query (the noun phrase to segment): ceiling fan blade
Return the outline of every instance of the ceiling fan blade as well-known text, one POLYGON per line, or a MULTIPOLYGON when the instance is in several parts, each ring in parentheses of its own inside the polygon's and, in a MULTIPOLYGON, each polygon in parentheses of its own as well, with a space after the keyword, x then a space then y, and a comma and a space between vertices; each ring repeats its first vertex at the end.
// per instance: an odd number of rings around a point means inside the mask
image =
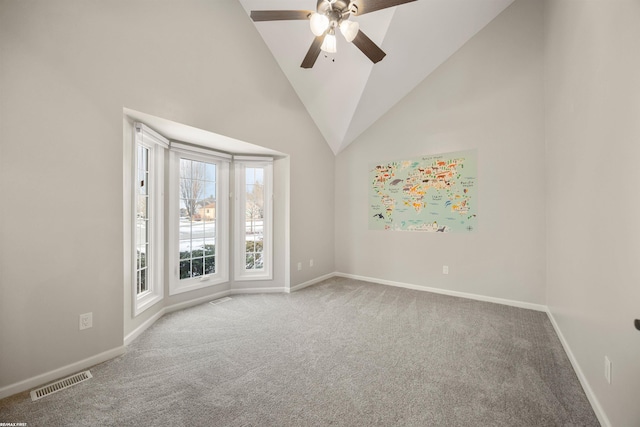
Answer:
POLYGON ((355 4, 357 12, 353 13, 357 16, 383 9, 400 5, 411 2, 415 1, 417 0, 358 0, 355 4))
POLYGON ((310 47, 300 67, 308 69, 312 68, 316 61, 321 51, 321 47, 325 37, 326 33, 322 35, 315 38, 310 47))
POLYGON ((251 11, 250 17, 254 22, 265 21, 292 20, 308 20, 313 11, 307 10, 258 10, 256 11, 251 11))
POLYGON ((356 36, 352 42, 358 48, 374 63, 381 61, 387 54, 379 47, 367 36, 360 30, 359 30, 356 36))

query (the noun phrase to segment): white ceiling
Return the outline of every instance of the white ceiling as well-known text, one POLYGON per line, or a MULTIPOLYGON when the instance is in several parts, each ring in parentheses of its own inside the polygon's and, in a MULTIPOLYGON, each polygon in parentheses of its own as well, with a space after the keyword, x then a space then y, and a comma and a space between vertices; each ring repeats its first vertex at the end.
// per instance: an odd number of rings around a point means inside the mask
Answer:
POLYGON ((135 121, 138 121, 145 124, 166 138, 172 141, 184 142, 210 148, 232 154, 242 154, 259 155, 279 157, 285 155, 277 151, 204 130, 186 125, 127 108, 123 108, 123 113, 135 121))
MULTIPOLYGON (((388 54, 381 62, 374 64, 353 45, 345 41, 341 34, 337 34, 337 54, 327 55, 323 51, 312 69, 302 69, 300 65, 314 38, 307 21, 279 21, 254 23, 281 68, 335 154, 339 153, 464 44, 515 0, 416 0, 418 1, 350 18, 360 23, 360 29, 388 54)), ((317 0, 239 0, 249 15, 250 10, 315 10, 317 0)))

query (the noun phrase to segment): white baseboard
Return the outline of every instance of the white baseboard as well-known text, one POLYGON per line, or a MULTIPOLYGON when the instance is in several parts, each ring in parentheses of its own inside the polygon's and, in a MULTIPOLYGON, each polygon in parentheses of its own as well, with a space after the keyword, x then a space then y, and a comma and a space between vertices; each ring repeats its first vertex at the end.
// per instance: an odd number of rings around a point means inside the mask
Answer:
POLYGON ((273 293, 285 293, 285 287, 271 287, 269 288, 251 288, 224 290, 213 294, 198 298, 164 307, 157 313, 142 324, 124 338, 124 345, 126 346, 130 344, 159 319, 166 314, 215 300, 220 298, 237 294, 273 293))
POLYGON ((376 283, 386 285, 405 288, 415 290, 425 291, 434 293, 463 298, 506 305, 538 311, 547 312, 547 307, 544 305, 506 299, 456 291, 447 290, 443 289, 417 285, 368 277, 337 272, 336 271, 335 276, 348 278, 376 283))
POLYGON ((315 284, 320 282, 331 278, 336 276, 337 274, 338 273, 333 272, 310 280, 302 283, 290 288, 289 292, 294 292, 304 288, 315 284))
POLYGON ((213 294, 198 298, 183 302, 170 305, 163 308, 135 329, 124 338, 124 345, 127 346, 132 343, 136 339, 159 319, 166 314, 194 306, 227 296, 231 294, 230 290, 225 290, 213 294))
POLYGON ((611 424, 583 372, 569 345, 550 310, 548 308, 546 311, 552 325, 568 357, 590 403, 602 427, 611 427, 611 424))
POLYGON ((423 286, 338 272, 333 272, 294 286, 288 290, 284 287, 262 288, 253 288, 226 290, 214 294, 165 307, 125 337, 124 345, 74 363, 37 376, 0 388, 0 399, 7 397, 56 380, 83 370, 121 355, 125 353, 125 346, 131 343, 165 314, 197 305, 220 298, 236 294, 293 292, 334 277, 341 277, 398 287, 488 302, 545 312, 548 316, 576 373, 596 415, 603 427, 611 427, 609 420, 596 397, 560 329, 554 317, 547 306, 536 304, 499 298, 423 286))
POLYGON ((611 423, 590 386, 568 343, 561 331, 553 315, 547 306, 543 305, 511 300, 461 292, 428 287, 380 279, 336 272, 333 276, 348 278, 387 285, 442 294, 452 296, 507 305, 522 308, 545 312, 548 316, 568 358, 599 421, 602 427, 611 427, 611 423))
POLYGON ((59 379, 76 373, 121 355, 125 353, 125 346, 120 346, 82 360, 31 378, 0 388, 0 399, 25 391, 38 386, 52 382, 59 379))
POLYGON ((156 322, 160 318, 165 314, 165 309, 163 308, 143 323, 124 338, 124 345, 127 346, 142 334, 146 330, 156 322))

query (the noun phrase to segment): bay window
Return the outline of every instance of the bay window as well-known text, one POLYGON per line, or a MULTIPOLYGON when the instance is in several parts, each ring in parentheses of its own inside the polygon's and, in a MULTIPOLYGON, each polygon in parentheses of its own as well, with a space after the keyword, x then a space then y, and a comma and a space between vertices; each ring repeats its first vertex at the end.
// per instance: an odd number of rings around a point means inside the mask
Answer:
POLYGON ((126 173, 125 184, 131 188, 131 267, 133 311, 134 317, 164 298, 164 287, 168 284, 169 296, 229 282, 233 267, 233 281, 273 280, 273 160, 269 157, 238 156, 211 150, 203 146, 170 141, 141 123, 134 123, 134 141, 132 150, 126 159, 131 162, 130 178, 126 173), (165 162, 169 167, 165 181, 165 162), (164 201, 165 189, 168 196, 168 203, 164 201))

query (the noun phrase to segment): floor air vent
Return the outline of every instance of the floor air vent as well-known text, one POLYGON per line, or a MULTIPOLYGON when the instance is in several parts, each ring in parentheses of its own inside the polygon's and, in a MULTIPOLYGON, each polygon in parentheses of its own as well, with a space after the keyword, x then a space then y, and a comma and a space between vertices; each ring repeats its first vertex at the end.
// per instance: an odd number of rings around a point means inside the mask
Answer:
POLYGON ((74 385, 92 378, 90 371, 85 371, 60 380, 53 383, 30 392, 32 400, 33 401, 40 399, 56 392, 70 387, 74 385))
POLYGON ((209 303, 212 305, 218 305, 218 304, 226 302, 231 300, 233 298, 228 297, 224 297, 222 298, 221 298, 214 300, 209 303))

